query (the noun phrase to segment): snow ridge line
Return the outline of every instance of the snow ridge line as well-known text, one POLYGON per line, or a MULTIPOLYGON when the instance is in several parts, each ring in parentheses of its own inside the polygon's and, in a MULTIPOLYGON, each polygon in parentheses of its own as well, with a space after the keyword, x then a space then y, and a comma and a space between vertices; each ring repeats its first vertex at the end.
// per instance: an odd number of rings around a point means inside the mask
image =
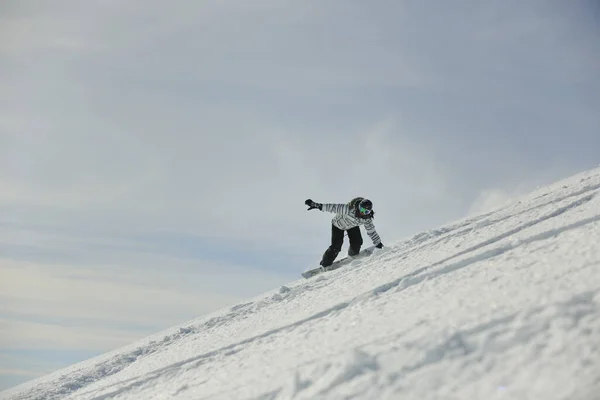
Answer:
MULTIPOLYGON (((63 370, 56 372, 52 375, 61 373, 53 383, 52 388, 45 383, 40 383, 33 391, 45 394, 32 399, 55 400, 62 399, 67 396, 82 390, 89 385, 97 381, 118 373, 134 363, 139 359, 164 349, 188 336, 202 331, 207 332, 212 329, 220 326, 244 314, 256 312, 271 303, 268 299, 264 299, 256 304, 252 302, 241 304, 231 307, 229 311, 223 315, 213 316, 196 326, 182 326, 175 332, 165 336, 160 340, 152 340, 148 343, 138 346, 126 353, 119 353, 120 349, 115 350, 116 355, 112 357, 110 352, 102 356, 103 361, 91 366, 77 374, 73 374, 63 370), (255 306, 253 310, 248 310, 248 306, 255 306)), ((24 397, 16 393, 12 400, 26 399, 31 400, 30 396, 24 397)), ((78 366, 76 364, 70 368, 78 366)))
MULTIPOLYGON (((225 324, 245 314, 254 313, 267 306, 279 298, 277 294, 263 299, 257 303, 249 302, 232 306, 225 314, 211 317, 197 325, 182 326, 175 332, 165 336, 160 340, 152 340, 148 343, 138 346, 126 353, 119 353, 119 349, 115 350, 117 356, 110 356, 111 352, 101 356, 104 360, 90 367, 78 375, 74 375, 60 370, 60 376, 51 388, 44 383, 39 384, 36 390, 45 395, 38 399, 49 400, 59 400, 78 391, 86 393, 83 389, 93 383, 120 372, 139 359, 164 349, 190 335, 202 332, 208 332, 225 324)), ((206 354, 210 354, 233 347, 238 343, 235 343, 206 354)), ((12 400, 25 399, 17 394, 12 400)), ((255 337, 246 340, 252 341, 255 337)), ((187 362, 181 361, 182 365, 187 362)))
MULTIPOLYGON (((592 200, 598 193, 596 192, 582 197, 577 200, 557 209, 550 213, 537 219, 528 222, 510 230, 502 234, 489 239, 479 244, 466 249, 452 255, 444 259, 427 266, 414 271, 413 273, 416 274, 423 272, 427 269, 431 268, 486 246, 497 242, 513 235, 517 233, 547 220, 553 218, 582 205, 592 200)), ((589 191, 594 191, 600 188, 600 184, 588 187, 587 189, 578 191, 571 195, 527 209, 529 212, 537 208, 543 207, 589 191)), ((449 238, 445 236, 436 240, 432 243, 427 243, 413 249, 409 247, 411 252, 419 250, 429 246, 437 245, 440 242, 449 238)), ((474 230, 476 228, 467 228, 449 236, 454 237, 465 234, 474 230)), ((506 220, 512 218, 511 215, 489 223, 483 226, 489 226, 506 220)), ((389 261, 388 257, 382 261, 389 261)))
POLYGON ((559 208, 552 212, 546 215, 531 221, 529 221, 521 225, 502 234, 487 240, 479 244, 461 251, 445 259, 435 263, 434 266, 477 250, 511 236, 519 232, 545 221, 561 215, 566 212, 578 207, 592 200, 596 195, 594 192, 581 198, 571 203, 559 208))
MULTIPOLYGON (((499 212, 515 206, 512 205, 469 219, 460 223, 447 226, 430 231, 420 233, 414 236, 406 242, 406 247, 411 248, 411 251, 421 249, 427 246, 431 247, 436 245, 445 240, 450 236, 454 237, 466 234, 473 231, 474 229, 496 224, 521 215, 526 214, 538 208, 545 207, 558 202, 590 192, 598 191, 600 188, 600 183, 589 185, 567 195, 530 207, 515 214, 510 214, 497 219, 493 219, 486 221, 484 225, 471 226, 484 217, 488 217, 499 212), (436 240, 430 243, 424 243, 428 240, 436 237, 436 240), (412 247, 420 244, 421 246, 414 248, 412 247), (453 233, 450 235, 445 235, 449 233, 453 233), (464 227, 465 229, 457 230, 464 227)), ((536 197, 536 199, 549 195, 547 194, 536 197)))
POLYGON ((588 202, 594 198, 596 194, 590 194, 533 221, 528 222, 495 237, 485 241, 444 259, 420 268, 401 277, 378 287, 355 298, 351 302, 363 301, 368 298, 384 293, 394 288, 401 290, 420 283, 425 280, 435 278, 465 267, 477 262, 489 259, 521 246, 552 237, 564 232, 581 227, 588 224, 600 221, 600 215, 581 220, 561 228, 551 229, 533 236, 527 239, 493 248, 460 261, 447 265, 436 271, 426 272, 455 258, 481 249, 484 247, 511 236, 518 232, 557 216, 588 202))

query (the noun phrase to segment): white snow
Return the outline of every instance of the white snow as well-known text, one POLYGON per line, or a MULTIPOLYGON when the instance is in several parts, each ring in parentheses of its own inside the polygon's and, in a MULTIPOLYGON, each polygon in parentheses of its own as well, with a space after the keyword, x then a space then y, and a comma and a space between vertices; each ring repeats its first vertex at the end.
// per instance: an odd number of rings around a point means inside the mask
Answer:
POLYGON ((258 297, 179 326, 122 348, 1 393, 3 399, 360 399, 582 399, 600 399, 600 167, 533 192, 515 204, 419 234, 376 252, 373 256, 307 280, 299 279, 258 297))

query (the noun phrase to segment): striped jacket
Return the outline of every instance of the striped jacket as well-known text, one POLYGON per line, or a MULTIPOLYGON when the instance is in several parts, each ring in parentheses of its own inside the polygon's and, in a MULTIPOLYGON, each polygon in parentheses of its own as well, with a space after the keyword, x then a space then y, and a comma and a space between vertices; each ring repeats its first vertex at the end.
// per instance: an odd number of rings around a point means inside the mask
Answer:
POLYGON ((376 231, 374 224, 371 218, 365 219, 356 217, 352 208, 347 204, 322 204, 322 210, 320 211, 334 213, 336 214, 332 220, 332 224, 343 231, 363 224, 374 245, 381 243, 381 239, 376 231))

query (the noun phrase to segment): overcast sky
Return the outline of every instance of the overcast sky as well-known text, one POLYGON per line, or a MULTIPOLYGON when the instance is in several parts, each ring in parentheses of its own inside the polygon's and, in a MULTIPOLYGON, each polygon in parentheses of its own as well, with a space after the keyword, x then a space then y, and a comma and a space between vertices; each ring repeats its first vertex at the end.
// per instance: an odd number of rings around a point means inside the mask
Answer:
POLYGON ((600 7, 597 1, 520 0, 480 1, 237 0, 193 1, 53 1, 8 0, 0 5, 0 389, 128 343, 136 339, 259 294, 300 277, 298 272, 316 263, 329 243, 331 215, 305 210, 306 197, 321 202, 346 202, 357 195, 372 199, 377 215, 375 223, 385 246, 417 233, 491 208, 539 186, 600 164, 600 7))

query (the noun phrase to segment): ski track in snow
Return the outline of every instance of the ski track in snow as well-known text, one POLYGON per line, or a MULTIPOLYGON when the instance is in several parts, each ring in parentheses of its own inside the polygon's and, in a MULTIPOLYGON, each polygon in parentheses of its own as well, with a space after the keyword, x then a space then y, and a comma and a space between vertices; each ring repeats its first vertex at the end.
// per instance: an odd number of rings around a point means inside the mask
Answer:
POLYGON ((0 394, 10 400, 146 398, 242 399, 389 398, 448 399, 478 398, 503 399, 519 398, 586 399, 600 392, 600 371, 593 367, 600 361, 600 285, 595 277, 600 263, 599 250, 589 243, 584 250, 595 256, 559 273, 560 266, 571 263, 582 239, 598 240, 600 168, 552 185, 508 207, 413 236, 407 240, 375 252, 369 259, 357 259, 344 267, 306 280, 302 279, 245 302, 28 383, 0 394), (420 295, 426 303, 448 303, 448 310, 419 310, 414 304, 420 295), (528 279, 529 288, 511 285, 510 277, 503 277, 509 264, 513 275, 528 279), (485 304, 485 285, 490 292, 515 294, 485 304), (546 386, 537 378, 542 374, 563 384, 546 386), (573 372, 565 378, 563 363, 573 363, 573 372), (566 246, 564 258, 556 248, 566 246), (465 311, 454 319, 450 312, 465 311), (504 359, 514 360, 513 364, 503 364, 504 359), (574 281, 580 275, 588 280, 574 281), (509 300, 520 296, 512 305, 509 300))

